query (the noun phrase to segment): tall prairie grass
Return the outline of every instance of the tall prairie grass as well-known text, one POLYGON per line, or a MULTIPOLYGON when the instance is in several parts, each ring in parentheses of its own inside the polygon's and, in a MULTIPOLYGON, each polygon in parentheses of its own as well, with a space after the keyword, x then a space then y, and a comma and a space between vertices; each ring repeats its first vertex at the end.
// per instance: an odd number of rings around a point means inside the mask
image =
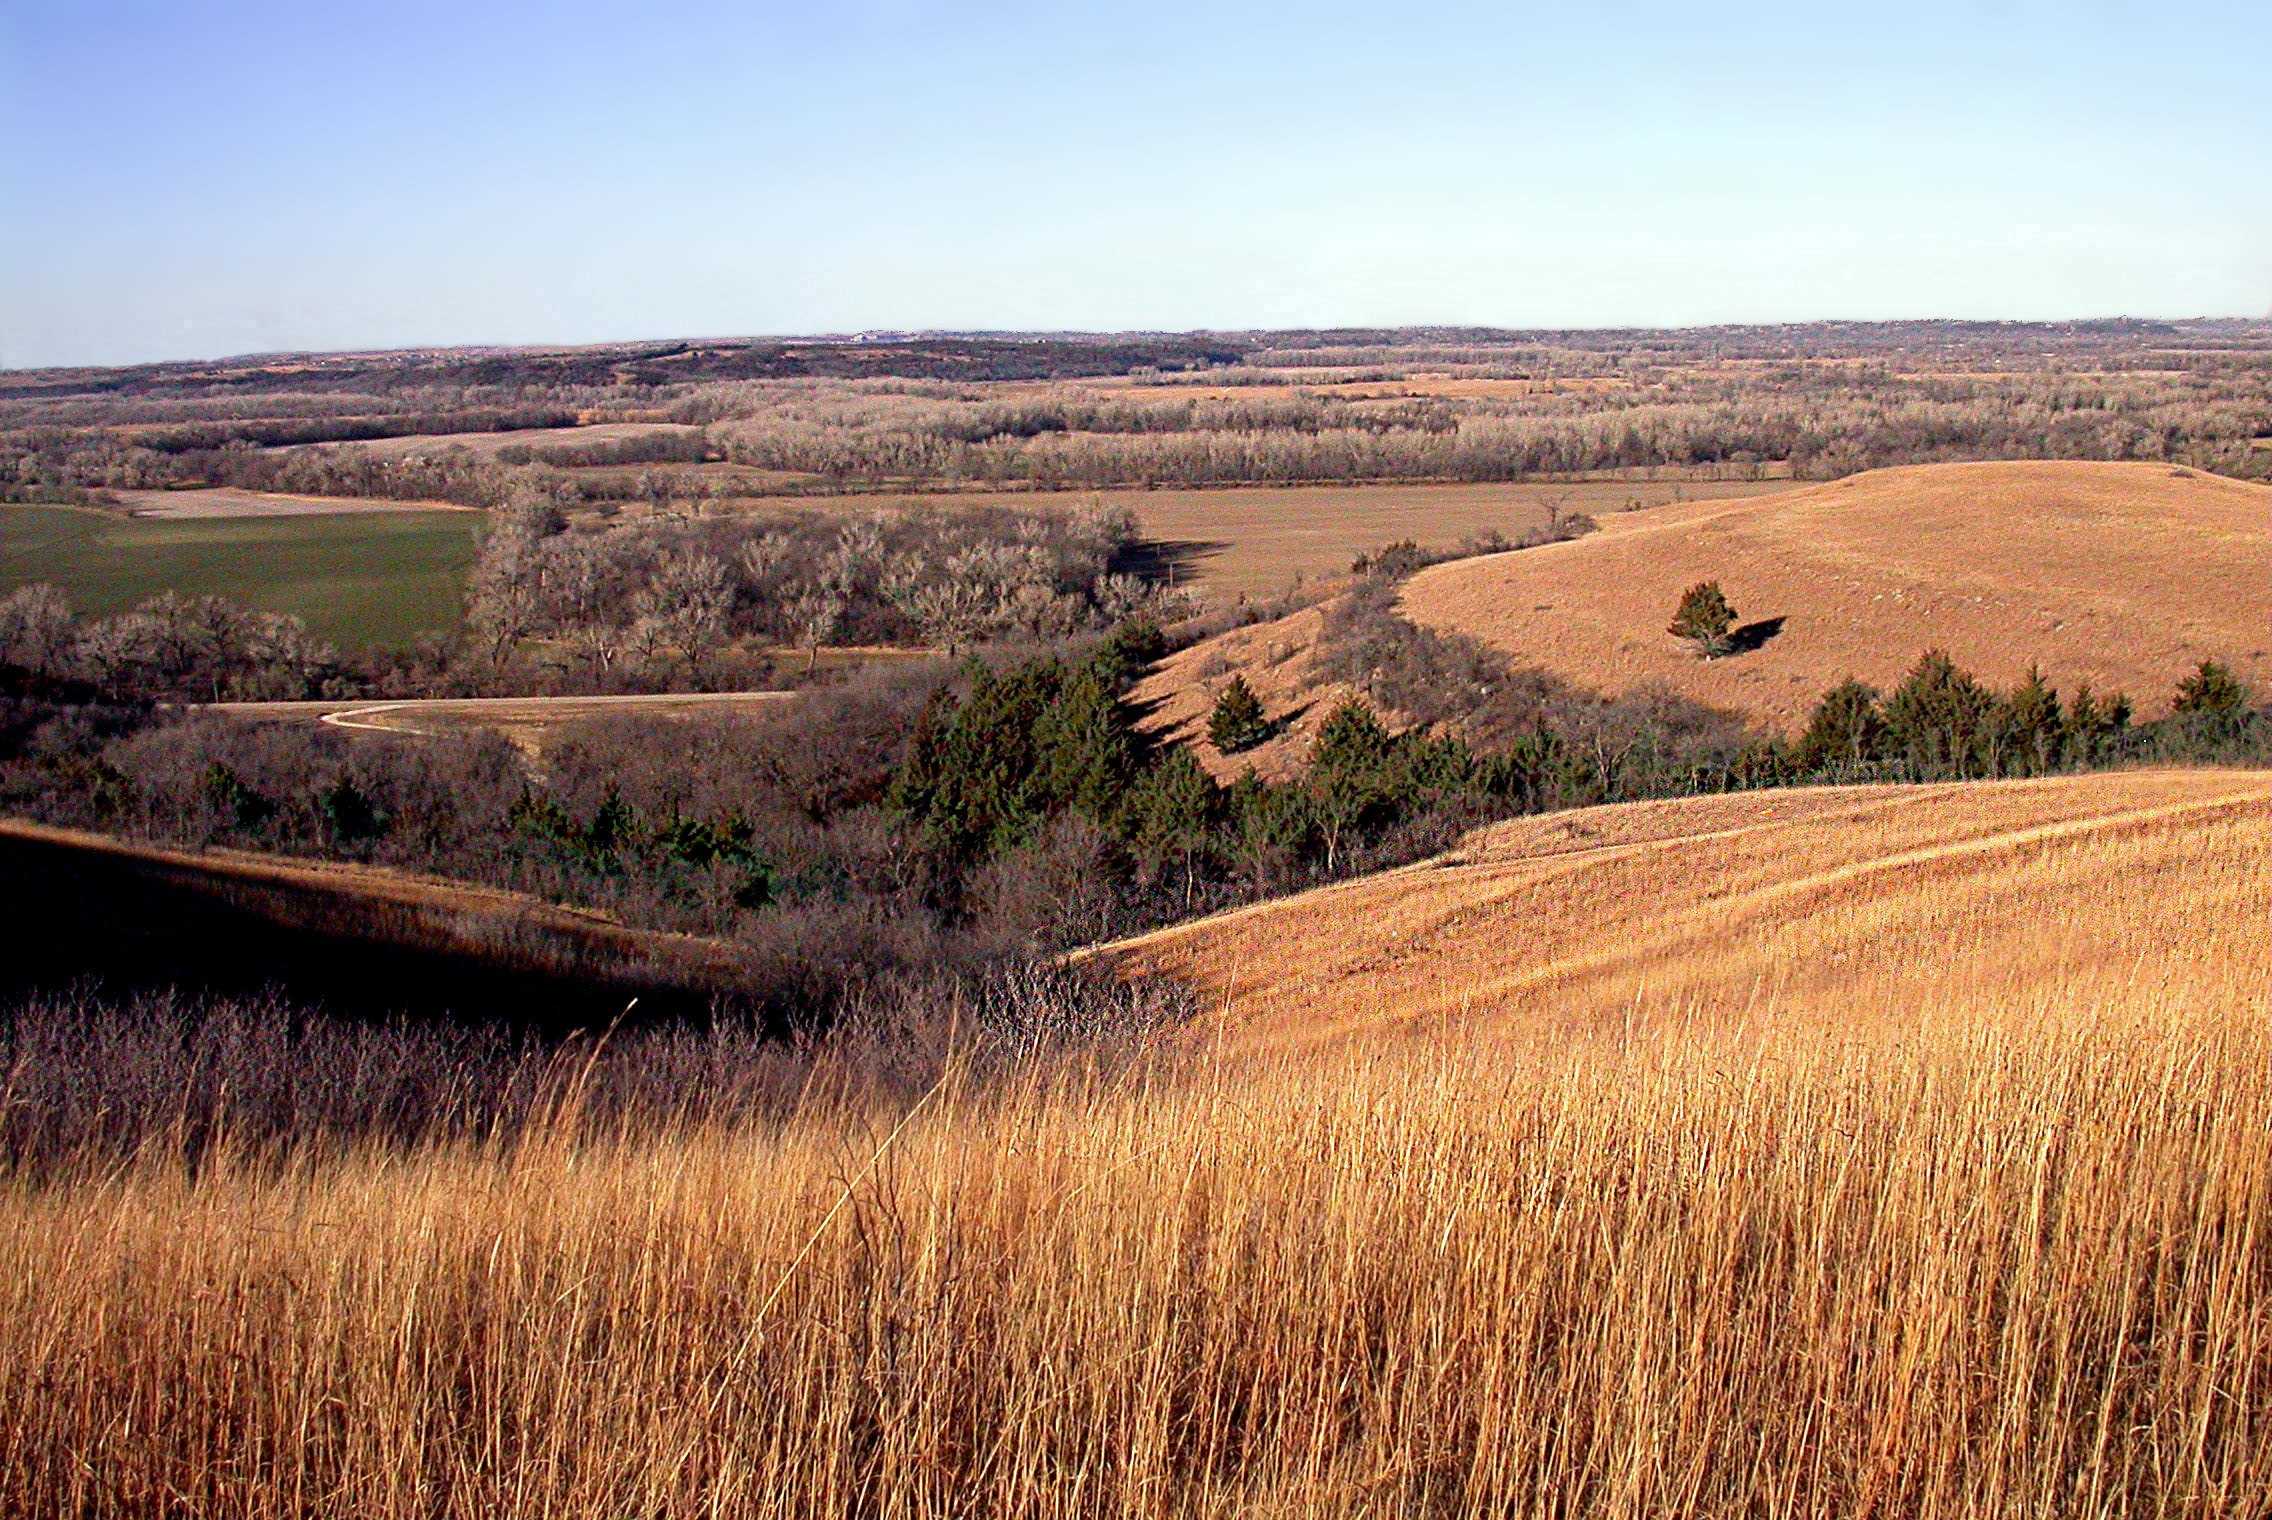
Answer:
POLYGON ((1661 1007, 1550 1042, 1390 1041, 1256 1057, 1191 1052, 1105 1073, 1039 1067, 1008 1085, 947 1076, 899 1104, 811 1095, 785 1115, 624 1125, 576 1121, 572 1092, 553 1121, 497 1136, 292 1151, 208 1144, 193 1167, 161 1143, 0 1185, 0 1512, 40 1515, 640 1516, 983 1515, 2095 1516, 2264 1514, 2272 1478, 2272 1002, 2245 965, 2172 955, 2034 993, 1988 982, 1965 1001, 1826 1021, 1765 992, 1733 1014, 1661 1007))

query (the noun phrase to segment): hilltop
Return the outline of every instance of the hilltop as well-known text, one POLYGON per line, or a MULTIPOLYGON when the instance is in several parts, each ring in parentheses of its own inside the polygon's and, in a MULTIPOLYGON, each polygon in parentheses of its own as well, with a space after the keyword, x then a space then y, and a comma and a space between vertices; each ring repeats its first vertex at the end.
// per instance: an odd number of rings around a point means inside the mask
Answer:
POLYGON ((1939 646, 1985 680, 2008 686, 2038 664, 2055 683, 2128 691, 2147 717, 2166 710, 2177 679, 2202 659, 2222 660, 2259 688, 2272 681, 2272 489, 2156 464, 2019 462, 1917 466, 1874 471, 1774 497, 1659 507, 1607 520, 1599 532, 1574 542, 1435 566, 1410 580, 1399 609, 1421 627, 1464 634, 1571 681, 1616 694, 1648 683, 1793 729, 1823 690, 1849 674, 1883 687, 1896 682, 1924 648, 1939 646), (1686 585, 1717 579, 1756 648, 1706 662, 1663 630, 1686 585))

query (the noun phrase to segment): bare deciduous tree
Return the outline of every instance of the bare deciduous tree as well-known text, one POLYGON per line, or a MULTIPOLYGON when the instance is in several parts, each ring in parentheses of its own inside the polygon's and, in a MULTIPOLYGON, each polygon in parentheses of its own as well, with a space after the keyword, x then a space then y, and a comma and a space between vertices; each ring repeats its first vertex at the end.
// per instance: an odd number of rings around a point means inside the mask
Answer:
POLYGON ((732 579, 725 564, 710 554, 684 551, 667 556, 638 600, 641 613, 658 621, 665 630, 668 642, 678 648, 697 682, 711 657, 727 637, 734 597, 732 579))
POLYGON ((74 621, 68 600, 59 588, 49 583, 35 583, 17 588, 0 599, 0 664, 15 665, 42 681, 61 674, 71 655, 75 637, 74 621))

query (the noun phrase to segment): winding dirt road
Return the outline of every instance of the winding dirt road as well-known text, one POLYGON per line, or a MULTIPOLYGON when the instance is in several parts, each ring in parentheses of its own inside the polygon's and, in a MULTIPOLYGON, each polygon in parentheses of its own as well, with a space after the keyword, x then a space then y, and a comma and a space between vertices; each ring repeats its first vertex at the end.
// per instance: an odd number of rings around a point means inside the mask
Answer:
POLYGON ((754 708, 788 700, 797 694, 791 690, 588 696, 406 699, 395 700, 235 702, 202 705, 199 710, 253 722, 311 722, 342 729, 393 734, 431 736, 473 728, 491 729, 533 754, 550 733, 567 724, 593 718, 632 713, 678 718, 701 710, 754 708))

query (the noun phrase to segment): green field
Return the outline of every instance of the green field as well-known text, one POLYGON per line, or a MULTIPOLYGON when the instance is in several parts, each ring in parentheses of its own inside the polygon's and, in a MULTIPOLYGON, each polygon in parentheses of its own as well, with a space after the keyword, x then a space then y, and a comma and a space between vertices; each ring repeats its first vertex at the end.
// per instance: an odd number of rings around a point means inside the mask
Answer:
POLYGON ((187 594, 217 594, 263 610, 298 614, 317 635, 344 647, 405 644, 422 633, 456 627, 479 514, 440 511, 370 512, 248 518, 141 520, 70 507, 0 505, 0 592, 42 580, 61 585, 80 614, 118 612, 168 589, 187 594))

